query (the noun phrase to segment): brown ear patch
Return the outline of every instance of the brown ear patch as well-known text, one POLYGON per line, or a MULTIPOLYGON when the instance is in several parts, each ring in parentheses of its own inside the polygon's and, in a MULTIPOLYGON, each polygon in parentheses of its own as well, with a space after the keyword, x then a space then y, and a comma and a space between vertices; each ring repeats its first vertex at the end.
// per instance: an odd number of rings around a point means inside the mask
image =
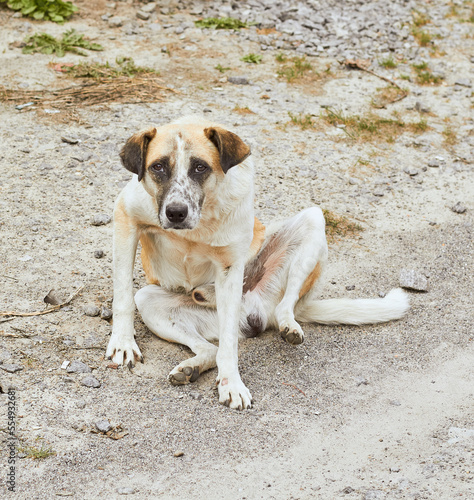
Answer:
POLYGON ((149 143, 156 135, 156 128, 153 127, 138 133, 129 138, 120 153, 120 156, 122 163, 126 169, 138 175, 138 180, 141 181, 145 172, 145 168, 146 156, 149 143))
POLYGON ((215 145, 219 153, 222 170, 226 173, 230 168, 244 161, 251 153, 250 149, 236 134, 219 127, 211 127, 204 129, 204 133, 209 140, 215 145))

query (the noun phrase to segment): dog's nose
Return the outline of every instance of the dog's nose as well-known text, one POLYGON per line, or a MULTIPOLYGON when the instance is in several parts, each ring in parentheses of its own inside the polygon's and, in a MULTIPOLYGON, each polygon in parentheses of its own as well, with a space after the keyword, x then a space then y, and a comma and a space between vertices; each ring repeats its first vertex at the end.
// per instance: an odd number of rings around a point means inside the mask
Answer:
POLYGON ((170 222, 175 223, 179 223, 183 222, 186 218, 188 214, 188 206, 184 205, 173 204, 166 207, 166 216, 170 222))

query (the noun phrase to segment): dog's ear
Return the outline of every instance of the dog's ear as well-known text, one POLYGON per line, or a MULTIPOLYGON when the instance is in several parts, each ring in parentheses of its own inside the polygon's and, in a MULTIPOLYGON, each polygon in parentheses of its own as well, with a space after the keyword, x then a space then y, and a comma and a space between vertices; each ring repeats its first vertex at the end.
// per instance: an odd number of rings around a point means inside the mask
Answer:
POLYGON ((120 153, 120 156, 122 163, 126 169, 138 175, 138 181, 141 181, 145 172, 145 168, 146 156, 149 143, 156 135, 156 128, 153 127, 135 134, 129 138, 120 153))
POLYGON ((203 130, 206 136, 216 147, 219 153, 222 170, 226 173, 230 168, 241 163, 251 154, 250 148, 235 134, 220 127, 211 127, 203 130))

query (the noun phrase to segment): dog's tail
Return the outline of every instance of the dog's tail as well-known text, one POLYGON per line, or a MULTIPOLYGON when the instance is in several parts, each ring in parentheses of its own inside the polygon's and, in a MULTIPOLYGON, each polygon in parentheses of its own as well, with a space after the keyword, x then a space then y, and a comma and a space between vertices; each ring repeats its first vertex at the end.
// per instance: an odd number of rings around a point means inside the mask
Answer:
POLYGON ((337 299, 301 301, 297 306, 295 310, 295 317, 297 321, 306 322, 314 322, 324 324, 339 324, 356 325, 380 323, 398 319, 404 316, 409 308, 409 300, 407 294, 399 288, 390 291, 384 298, 368 299, 337 299))

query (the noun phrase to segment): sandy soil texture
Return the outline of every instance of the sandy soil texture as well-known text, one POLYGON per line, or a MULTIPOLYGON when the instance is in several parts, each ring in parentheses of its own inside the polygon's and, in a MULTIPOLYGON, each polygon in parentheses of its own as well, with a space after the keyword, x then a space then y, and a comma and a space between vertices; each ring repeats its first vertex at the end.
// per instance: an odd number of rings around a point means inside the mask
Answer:
MULTIPOLYGON (((0 5, 0 311, 40 312, 51 288, 60 303, 81 288, 69 304, 50 314, 0 318, 0 497, 5 498, 101 498, 286 499, 474 499, 474 295, 473 290, 474 130, 472 85, 474 81, 474 33, 469 2, 410 2, 418 13, 398 27, 408 34, 391 52, 374 51, 367 63, 345 64, 345 56, 319 42, 310 47, 304 61, 299 38, 266 25, 234 31, 200 29, 193 25, 203 11, 191 2, 159 2, 147 13, 145 3, 77 1, 80 11, 64 26, 21 18, 0 5), (296 347, 286 344, 274 330, 240 344, 240 371, 255 400, 252 410, 235 412, 218 404, 213 370, 191 385, 172 387, 166 377, 174 366, 192 354, 188 349, 155 338, 136 315, 137 341, 146 360, 132 370, 115 368, 104 356, 111 329, 107 314, 112 304, 111 249, 113 202, 131 176, 120 164, 118 153, 129 135, 152 123, 159 125, 189 113, 202 114, 229 127, 251 145, 257 168, 255 208, 264 224, 315 204, 361 226, 362 230, 333 237, 323 297, 376 297, 398 286, 404 268, 427 280, 427 292, 409 292, 412 308, 399 322, 363 327, 304 325, 305 343, 296 347), (152 68, 160 73, 156 98, 147 102, 116 100, 114 92, 103 94, 100 104, 64 107, 58 96, 45 103, 45 90, 60 90, 85 83, 61 71, 63 63, 115 63, 117 57, 132 57, 137 66, 152 68), (18 42, 38 31, 58 36, 71 27, 105 48, 88 56, 23 54, 18 42), (10 450, 8 390, 15 395, 15 493, 7 490, 10 450), (262 56, 259 64, 241 61, 248 53, 262 56), (415 28, 431 36, 424 42, 415 28)), ((146 281, 137 259, 134 284, 137 291, 146 281)))

